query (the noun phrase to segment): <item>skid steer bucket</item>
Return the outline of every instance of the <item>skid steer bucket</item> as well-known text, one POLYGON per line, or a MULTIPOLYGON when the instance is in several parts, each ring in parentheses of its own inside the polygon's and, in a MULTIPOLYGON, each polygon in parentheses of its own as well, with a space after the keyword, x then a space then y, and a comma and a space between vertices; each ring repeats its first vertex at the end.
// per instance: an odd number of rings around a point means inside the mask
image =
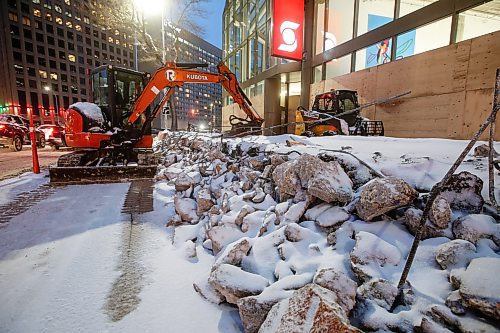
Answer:
POLYGON ((80 184, 103 183, 107 183, 126 182, 141 179, 154 179, 157 169, 157 165, 153 166, 101 166, 97 167, 89 166, 67 167, 55 167, 49 168, 50 182, 53 184, 80 184))

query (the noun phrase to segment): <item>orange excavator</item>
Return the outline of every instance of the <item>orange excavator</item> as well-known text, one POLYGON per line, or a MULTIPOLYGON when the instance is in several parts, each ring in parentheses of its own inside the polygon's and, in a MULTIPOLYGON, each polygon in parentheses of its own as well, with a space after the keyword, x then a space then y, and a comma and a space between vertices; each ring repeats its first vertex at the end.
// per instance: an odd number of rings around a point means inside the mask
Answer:
POLYGON ((65 139, 68 146, 78 150, 61 156, 56 166, 49 169, 51 183, 100 182, 111 182, 154 177, 156 170, 152 149, 151 123, 173 95, 176 88, 181 87, 186 83, 221 84, 248 117, 245 119, 234 117, 230 119, 232 126, 231 134, 235 134, 247 131, 258 131, 264 121, 253 108, 251 103, 240 87, 235 75, 222 62, 217 65, 218 74, 192 69, 207 66, 206 64, 193 64, 167 63, 152 75, 110 65, 101 66, 93 70, 91 77, 92 83, 93 103, 80 102, 71 105, 65 114, 65 139), (166 93, 161 97, 160 92, 166 88, 166 93))

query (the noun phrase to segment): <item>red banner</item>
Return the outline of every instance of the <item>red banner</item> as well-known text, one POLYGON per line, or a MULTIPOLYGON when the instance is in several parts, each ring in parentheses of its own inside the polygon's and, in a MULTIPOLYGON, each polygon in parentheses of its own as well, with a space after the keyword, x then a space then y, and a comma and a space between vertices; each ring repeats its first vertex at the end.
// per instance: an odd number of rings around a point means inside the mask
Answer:
POLYGON ((274 0, 273 11, 272 56, 301 61, 302 59, 303 48, 304 0, 274 0))

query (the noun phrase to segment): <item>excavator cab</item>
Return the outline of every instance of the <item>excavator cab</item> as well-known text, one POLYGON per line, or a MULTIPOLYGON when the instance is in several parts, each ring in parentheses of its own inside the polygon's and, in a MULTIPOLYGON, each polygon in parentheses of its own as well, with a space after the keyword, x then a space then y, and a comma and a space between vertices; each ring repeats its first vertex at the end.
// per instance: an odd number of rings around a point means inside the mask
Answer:
MULTIPOLYGON (((92 81, 92 87, 93 101, 101 109, 106 122, 109 126, 110 131, 115 128, 123 128, 127 126, 128 120, 132 112, 132 107, 136 99, 142 92, 149 79, 149 74, 115 66, 109 65, 103 65, 93 70, 91 75, 92 81)), ((137 128, 141 128, 150 114, 149 107, 136 122, 132 125, 137 128)), ((150 124, 146 124, 145 135, 151 134, 151 128, 150 124)))

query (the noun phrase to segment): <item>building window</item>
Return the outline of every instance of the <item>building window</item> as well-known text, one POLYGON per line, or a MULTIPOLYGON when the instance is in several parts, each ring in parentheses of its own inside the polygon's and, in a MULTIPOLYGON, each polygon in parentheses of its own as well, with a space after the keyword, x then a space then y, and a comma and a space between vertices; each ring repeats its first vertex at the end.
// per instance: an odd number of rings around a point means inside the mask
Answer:
POLYGON ((16 22, 18 22, 18 16, 15 14, 11 12, 10 11, 8 15, 9 19, 10 20, 16 22))
POLYGON ((84 16, 84 21, 86 24, 90 24, 90 21, 88 17, 84 16))
POLYGON ((55 39, 53 37, 49 36, 47 36, 47 43, 51 45, 55 45, 55 39))
POLYGON ((64 37, 64 30, 61 28, 57 28, 57 35, 61 37, 64 37))
POLYGON ((23 87, 25 86, 25 82, 23 78, 16 78, 16 86, 19 87, 23 87))
POLYGON ((31 20, 27 17, 23 16, 23 17, 22 21, 23 25, 27 26, 31 26, 31 20))
POLYGON ((69 0, 64 0, 65 4, 69 6, 71 6, 71 1, 69 0))
POLYGON ((50 68, 55 69, 57 69, 57 64, 55 60, 49 60, 49 64, 50 68))
POLYGON ((24 72, 24 67, 22 65, 14 64, 14 67, 16 74, 23 74, 24 72))
POLYGON ((68 92, 68 86, 66 85, 62 85, 62 92, 68 92))
POLYGON ((50 78, 53 80, 57 81, 58 79, 58 75, 55 73, 50 73, 50 78))
POLYGON ((47 32, 52 34, 54 33, 54 29, 52 25, 46 24, 46 30, 47 32))
POLYGON ((444 46, 449 45, 450 39, 452 18, 450 17, 440 20, 418 28, 402 34, 398 35, 397 42, 396 59, 401 59, 412 55, 421 53, 444 46))
POLYGON ((34 9, 33 13, 35 17, 42 17, 41 10, 37 9, 34 9))
POLYGON ((67 70, 67 66, 66 63, 61 62, 59 65, 60 70, 65 71, 67 70))
POLYGON ((46 59, 42 57, 40 57, 39 56, 38 61, 39 66, 47 67, 46 66, 46 59))
POLYGON ((31 31, 27 29, 23 29, 24 37, 30 39, 32 39, 32 33, 31 31))
POLYGON ((59 51, 59 59, 66 60, 66 56, 64 51, 59 51))
POLYGON ((360 0, 359 6, 358 25, 358 29, 357 34, 358 36, 375 29, 392 21, 393 21, 394 13, 395 0, 379 0, 375 1, 367 0, 360 0))
POLYGON ((15 52, 14 50, 13 55, 14 60, 22 62, 22 54, 19 52, 15 52))
POLYGON ((76 63, 76 59, 75 55, 71 54, 70 55, 69 53, 68 58, 69 61, 74 63, 75 61, 76 63))
POLYGON ((12 46, 15 48, 19 48, 19 49, 21 48, 21 44, 19 39, 12 38, 12 46))
POLYGON ((75 39, 74 38, 74 33, 71 31, 67 31, 67 38, 71 40, 75 39))
POLYGON ((456 40, 458 42, 468 39, 474 38, 482 35, 500 30, 500 17, 499 15, 500 1, 496 0, 460 13, 458 19, 458 24, 456 40))
POLYGON ((41 21, 37 20, 34 20, 34 25, 36 29, 42 30, 42 25, 41 21))
POLYGON ((55 5, 54 8, 57 13, 62 13, 62 9, 60 5, 55 5))
POLYGON ((67 21, 66 23, 66 27, 71 28, 73 28, 73 25, 71 21, 67 21))
POLYGON ((28 51, 33 52, 33 44, 29 42, 25 42, 25 50, 28 51))
POLYGON ((29 80, 29 87, 33 89, 37 89, 37 82, 34 80, 29 80))
POLYGON ((56 54, 55 49, 49 48, 48 51, 49 56, 54 57, 56 57, 56 54))
POLYGON ((60 25, 64 24, 63 23, 63 19, 60 17, 56 17, 55 22, 60 25))
POLYGON ((82 29, 80 25, 75 25, 75 29, 76 31, 80 31, 81 33, 82 29))
POLYGON ((335 77, 346 74, 350 73, 351 67, 351 54, 345 56, 331 61, 327 63, 326 64, 326 79, 334 78, 335 77))
POLYGON ((51 14, 50 13, 46 13, 46 20, 48 21, 52 21, 53 19, 51 14))
POLYGON ((44 41, 43 34, 41 33, 36 33, 36 41, 43 43, 44 41))
POLYGON ((34 64, 34 56, 32 55, 26 54, 26 62, 32 64, 34 64))
POLYGON ((48 76, 47 72, 43 70, 39 70, 39 74, 40 78, 45 79, 49 78, 48 77, 48 76))
POLYGON ((61 74, 60 77, 62 82, 67 82, 67 75, 65 74, 61 74))
POLYGON ((72 52, 75 48, 74 49, 74 44, 72 43, 68 43, 68 50, 72 50, 72 52))
POLYGON ((62 40, 58 40, 58 47, 63 48, 65 48, 65 42, 62 40))
POLYGON ((37 45, 37 51, 39 55, 45 55, 45 47, 42 45, 37 45))

